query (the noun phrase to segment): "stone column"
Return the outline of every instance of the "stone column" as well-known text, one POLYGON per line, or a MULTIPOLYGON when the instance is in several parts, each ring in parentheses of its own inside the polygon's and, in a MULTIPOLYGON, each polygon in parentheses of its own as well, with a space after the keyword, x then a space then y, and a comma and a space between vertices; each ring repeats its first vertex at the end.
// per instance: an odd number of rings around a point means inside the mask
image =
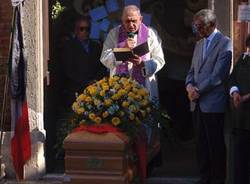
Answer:
MULTIPOLYGON (((218 28, 223 34, 228 36, 233 40, 233 14, 233 0, 219 0, 221 1, 215 0, 209 0, 208 3, 208 7, 213 10, 214 10, 217 16, 218 24, 218 28)), ((231 125, 230 121, 231 121, 229 116, 227 115, 225 119, 225 141, 227 149, 227 184, 231 184, 232 180, 232 173, 231 167, 232 167, 231 163, 232 151, 230 144, 231 144, 231 137, 230 132, 231 128, 230 125, 231 125)), ((233 63, 232 61, 232 65, 233 67, 233 63)))
POLYGON ((232 9, 232 0, 219 0, 221 1, 215 0, 208 0, 208 8, 214 10, 217 16, 218 24, 218 29, 224 34, 230 37, 232 37, 232 22, 233 18, 232 9))
MULTIPOLYGON (((27 59, 27 98, 29 110, 29 119, 31 136, 32 148, 32 154, 31 158, 27 163, 24 170, 26 179, 38 179, 45 174, 45 159, 44 152, 45 136, 46 134, 44 128, 43 111, 43 84, 43 42, 42 21, 43 15, 42 2, 44 1, 38 0, 25 0, 22 10, 22 20, 24 37, 25 55, 27 59)), ((7 131, 4 135, 4 144, 3 155, 8 155, 4 160, 6 168, 6 172, 7 176, 12 177, 16 177, 12 166, 12 162, 10 156, 10 147, 11 133, 7 131)))

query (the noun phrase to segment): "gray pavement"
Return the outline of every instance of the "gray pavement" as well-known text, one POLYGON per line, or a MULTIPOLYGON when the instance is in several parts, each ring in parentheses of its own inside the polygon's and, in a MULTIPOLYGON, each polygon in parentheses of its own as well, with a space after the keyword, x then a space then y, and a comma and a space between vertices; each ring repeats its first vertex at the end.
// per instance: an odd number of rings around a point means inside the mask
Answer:
MULTIPOLYGON (((181 142, 173 142, 166 140, 164 137, 162 141, 163 157, 163 162, 162 167, 156 168, 153 171, 151 177, 147 179, 146 184, 193 184, 197 181, 198 171, 195 159, 195 149, 193 141, 181 142)), ((0 180, 0 184, 63 184, 64 178, 64 174, 47 174, 41 180, 35 181, 29 181, 17 182, 14 180, 8 180, 6 179, 0 180)))
MULTIPOLYGON (((193 178, 187 177, 183 178, 173 177, 152 177, 147 179, 146 184, 194 184, 197 179, 198 178, 193 178)), ((63 184, 63 182, 58 179, 58 181, 54 180, 50 180, 44 179, 46 180, 31 181, 27 181, 19 182, 12 180, 7 180, 5 179, 1 181, 0 184, 63 184)))

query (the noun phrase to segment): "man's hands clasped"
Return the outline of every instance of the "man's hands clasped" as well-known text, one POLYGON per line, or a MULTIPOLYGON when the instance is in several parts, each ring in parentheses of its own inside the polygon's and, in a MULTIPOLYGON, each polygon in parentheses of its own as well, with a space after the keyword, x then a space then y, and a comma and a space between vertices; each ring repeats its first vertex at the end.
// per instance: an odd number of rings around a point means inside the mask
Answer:
POLYGON ((190 84, 186 87, 186 91, 188 92, 188 97, 190 101, 195 101, 199 99, 200 95, 198 91, 199 91, 197 87, 193 86, 190 84))

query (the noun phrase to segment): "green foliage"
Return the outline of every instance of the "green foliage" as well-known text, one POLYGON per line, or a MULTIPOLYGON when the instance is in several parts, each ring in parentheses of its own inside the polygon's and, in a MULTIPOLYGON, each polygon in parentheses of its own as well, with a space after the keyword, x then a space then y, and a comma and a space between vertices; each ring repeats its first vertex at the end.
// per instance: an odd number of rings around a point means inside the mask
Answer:
POLYGON ((51 14, 52 18, 53 19, 57 19, 61 13, 65 10, 66 7, 62 6, 60 2, 59 1, 55 1, 57 2, 53 5, 52 6, 52 16, 51 14))
POLYGON ((71 133, 73 129, 77 128, 79 125, 80 119, 79 121, 78 117, 74 115, 76 114, 70 113, 66 113, 62 115, 63 117, 58 120, 57 124, 59 124, 60 125, 59 130, 57 133, 57 144, 55 146, 56 151, 57 155, 56 157, 62 153, 63 151, 63 142, 67 135, 71 133))

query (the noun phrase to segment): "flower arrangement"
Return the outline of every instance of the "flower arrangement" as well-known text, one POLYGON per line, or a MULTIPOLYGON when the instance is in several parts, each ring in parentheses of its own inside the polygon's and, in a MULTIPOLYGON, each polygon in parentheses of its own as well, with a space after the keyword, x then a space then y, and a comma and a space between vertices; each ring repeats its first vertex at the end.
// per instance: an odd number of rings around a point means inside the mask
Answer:
POLYGON ((147 118, 151 111, 151 103, 149 99, 149 94, 147 90, 141 85, 137 82, 131 78, 123 76, 114 76, 112 77, 106 77, 92 84, 85 88, 83 92, 76 97, 76 101, 73 103, 72 108, 78 118, 78 122, 80 119, 80 124, 97 125, 109 123, 127 133, 131 132, 141 125, 143 121, 147 118))
POLYGON ((171 122, 166 112, 162 111, 159 107, 157 102, 150 102, 148 90, 131 78, 126 76, 114 76, 112 77, 105 77, 98 81, 93 83, 85 88, 82 93, 76 95, 76 99, 72 106, 73 112, 66 115, 57 123, 60 124, 60 128, 57 134, 57 144, 54 146, 57 151, 57 157, 63 154, 62 144, 65 137, 75 129, 87 125, 93 125, 97 127, 100 125, 110 125, 121 130, 129 136, 139 135, 141 126, 148 127, 151 129, 158 129, 158 123, 160 123, 169 136, 171 134, 170 130, 171 122))

